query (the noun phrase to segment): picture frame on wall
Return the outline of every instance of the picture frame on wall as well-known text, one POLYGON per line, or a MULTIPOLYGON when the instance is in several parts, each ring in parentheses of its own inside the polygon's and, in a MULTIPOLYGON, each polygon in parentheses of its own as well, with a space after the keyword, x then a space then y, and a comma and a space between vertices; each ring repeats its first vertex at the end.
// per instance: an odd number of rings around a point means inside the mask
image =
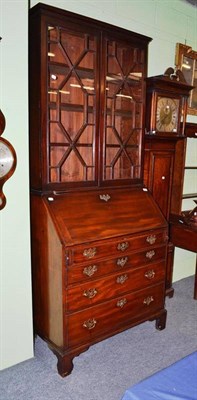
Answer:
POLYGON ((191 46, 185 45, 186 44, 177 43, 176 45, 176 49, 175 62, 176 68, 181 70, 187 83, 190 85, 194 86, 194 88, 191 92, 188 102, 188 114, 193 115, 197 115, 197 51, 194 51, 191 46))

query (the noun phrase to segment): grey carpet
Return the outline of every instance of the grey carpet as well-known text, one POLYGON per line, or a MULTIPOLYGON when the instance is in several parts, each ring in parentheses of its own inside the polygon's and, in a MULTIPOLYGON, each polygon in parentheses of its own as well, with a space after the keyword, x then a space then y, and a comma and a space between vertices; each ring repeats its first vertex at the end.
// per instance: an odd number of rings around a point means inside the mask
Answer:
POLYGON ((160 332, 155 329, 155 322, 147 322, 99 343, 89 348, 90 349, 74 359, 74 368, 72 374, 65 378, 59 376, 56 369, 56 358, 40 338, 36 338, 35 351, 35 358, 16 365, 1 372, 0 377, 0 400, 120 400, 127 388, 189 354, 197 350, 197 302, 193 298, 194 277, 193 276, 174 283, 175 293, 173 299, 166 299, 166 307, 168 312, 166 329, 160 332))

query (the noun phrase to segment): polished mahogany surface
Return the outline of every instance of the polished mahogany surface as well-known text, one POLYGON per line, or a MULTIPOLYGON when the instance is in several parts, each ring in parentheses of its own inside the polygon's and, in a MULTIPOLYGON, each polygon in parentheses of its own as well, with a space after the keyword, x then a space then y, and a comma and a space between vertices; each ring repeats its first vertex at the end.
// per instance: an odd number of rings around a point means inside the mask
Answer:
POLYGON ((186 122, 185 127, 185 129, 184 134, 187 136, 185 137, 192 138, 197 138, 197 123, 191 122, 186 122))
POLYGON ((168 238, 168 226, 166 220, 147 188, 143 187, 143 162, 145 106, 145 80, 147 73, 147 55, 150 38, 82 16, 42 4, 38 4, 30 10, 30 164, 31 186, 31 234, 34 322, 34 332, 43 338, 58 358, 58 371, 61 376, 67 376, 72 370, 74 357, 95 343, 142 322, 156 320, 156 329, 164 329, 166 322, 165 296, 166 284, 166 258, 168 238))
POLYGON ((170 237, 175 246, 197 253, 197 224, 194 223, 190 224, 186 224, 184 221, 183 217, 180 215, 173 215, 173 213, 170 217, 170 237))
POLYGON ((97 192, 87 192, 83 202, 83 192, 79 193, 80 205, 76 211, 78 217, 77 221, 74 211, 76 203, 77 193, 58 195, 39 196, 34 194, 31 198, 33 286, 34 300, 34 328, 37 333, 48 342, 50 347, 58 358, 58 371, 63 376, 67 375, 73 369, 72 358, 92 344, 103 339, 146 320, 156 320, 156 328, 165 329, 166 311, 164 307, 165 293, 166 259, 168 236, 167 223, 154 202, 150 194, 139 190, 129 191, 122 195, 122 199, 118 196, 111 209, 108 203, 110 219, 106 218, 106 225, 99 209, 97 215, 97 197, 91 209, 87 196, 92 200, 97 192), (133 204, 130 196, 135 198, 135 202, 144 196, 143 209, 137 212, 135 206, 132 213, 133 204), (126 216, 135 222, 129 231, 129 224, 123 220, 121 225, 122 208, 124 204, 126 216), (85 215, 89 220, 86 227, 83 217, 83 209, 85 215), (84 207, 85 202, 89 208, 84 207))
MULTIPOLYGON (((174 245, 175 246, 197 253, 197 224, 196 222, 186 223, 182 215, 178 215, 172 214, 170 217, 170 239, 174 245)), ((197 258, 196 260, 195 282, 194 287, 194 297, 197 301, 197 258)))
POLYGON ((30 110, 30 141, 31 187, 35 189, 49 190, 55 187, 61 190, 72 187, 113 186, 142 182, 142 154, 145 102, 145 80, 147 68, 147 45, 151 38, 62 10, 40 4, 30 9, 30 60, 29 64, 30 72, 30 91, 31 95, 30 110), (40 14, 41 18, 42 29, 40 29, 40 14))
POLYGON ((136 189, 124 189, 124 194, 122 189, 109 189, 108 187, 107 191, 102 190, 71 193, 44 196, 49 211, 61 230, 61 235, 66 245, 77 244, 89 241, 97 240, 105 238, 112 238, 125 235, 134 234, 157 228, 167 228, 167 223, 161 212, 158 212, 158 208, 149 192, 145 189, 141 188, 136 189))

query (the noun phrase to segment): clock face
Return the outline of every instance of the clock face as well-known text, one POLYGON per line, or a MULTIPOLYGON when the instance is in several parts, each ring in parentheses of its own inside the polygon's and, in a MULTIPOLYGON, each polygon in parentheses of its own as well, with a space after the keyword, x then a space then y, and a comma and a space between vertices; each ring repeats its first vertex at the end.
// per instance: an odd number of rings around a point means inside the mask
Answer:
POLYGON ((15 159, 12 151, 7 141, 4 140, 6 139, 0 139, 0 179, 2 179, 8 175, 12 168, 14 164, 15 159))
POLYGON ((157 100, 156 119, 156 130, 160 132, 177 132, 178 119, 179 107, 179 99, 176 99, 168 97, 158 96, 157 100))

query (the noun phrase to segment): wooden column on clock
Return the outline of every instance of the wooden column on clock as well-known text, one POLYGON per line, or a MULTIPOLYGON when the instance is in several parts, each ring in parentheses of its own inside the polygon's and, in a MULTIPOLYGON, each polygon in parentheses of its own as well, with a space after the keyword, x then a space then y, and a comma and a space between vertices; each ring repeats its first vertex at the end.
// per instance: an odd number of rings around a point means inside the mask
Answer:
POLYGON ((31 186, 31 221, 34 322, 34 332, 45 340, 58 359, 58 371, 63 377, 72 371, 72 359, 93 344, 142 322, 155 320, 157 329, 165 328, 166 318, 165 299, 166 260, 168 237, 168 228, 166 220, 151 194, 143 184, 143 173, 145 90, 145 81, 147 70, 147 49, 150 38, 69 12, 45 5, 39 4, 30 10, 30 156, 31 186))
MULTIPOLYGON (((185 163, 186 137, 184 134, 187 110, 187 104, 190 91, 192 87, 187 85, 180 71, 176 73, 170 67, 164 75, 146 78, 147 86, 146 130, 145 141, 144 178, 144 183, 151 192, 155 200, 159 206, 163 214, 168 221, 171 213, 177 214, 181 213, 184 172, 185 163)), ((169 297, 173 296, 172 280, 173 270, 174 246, 170 241, 168 245, 167 269, 166 276, 166 293, 169 297)))

